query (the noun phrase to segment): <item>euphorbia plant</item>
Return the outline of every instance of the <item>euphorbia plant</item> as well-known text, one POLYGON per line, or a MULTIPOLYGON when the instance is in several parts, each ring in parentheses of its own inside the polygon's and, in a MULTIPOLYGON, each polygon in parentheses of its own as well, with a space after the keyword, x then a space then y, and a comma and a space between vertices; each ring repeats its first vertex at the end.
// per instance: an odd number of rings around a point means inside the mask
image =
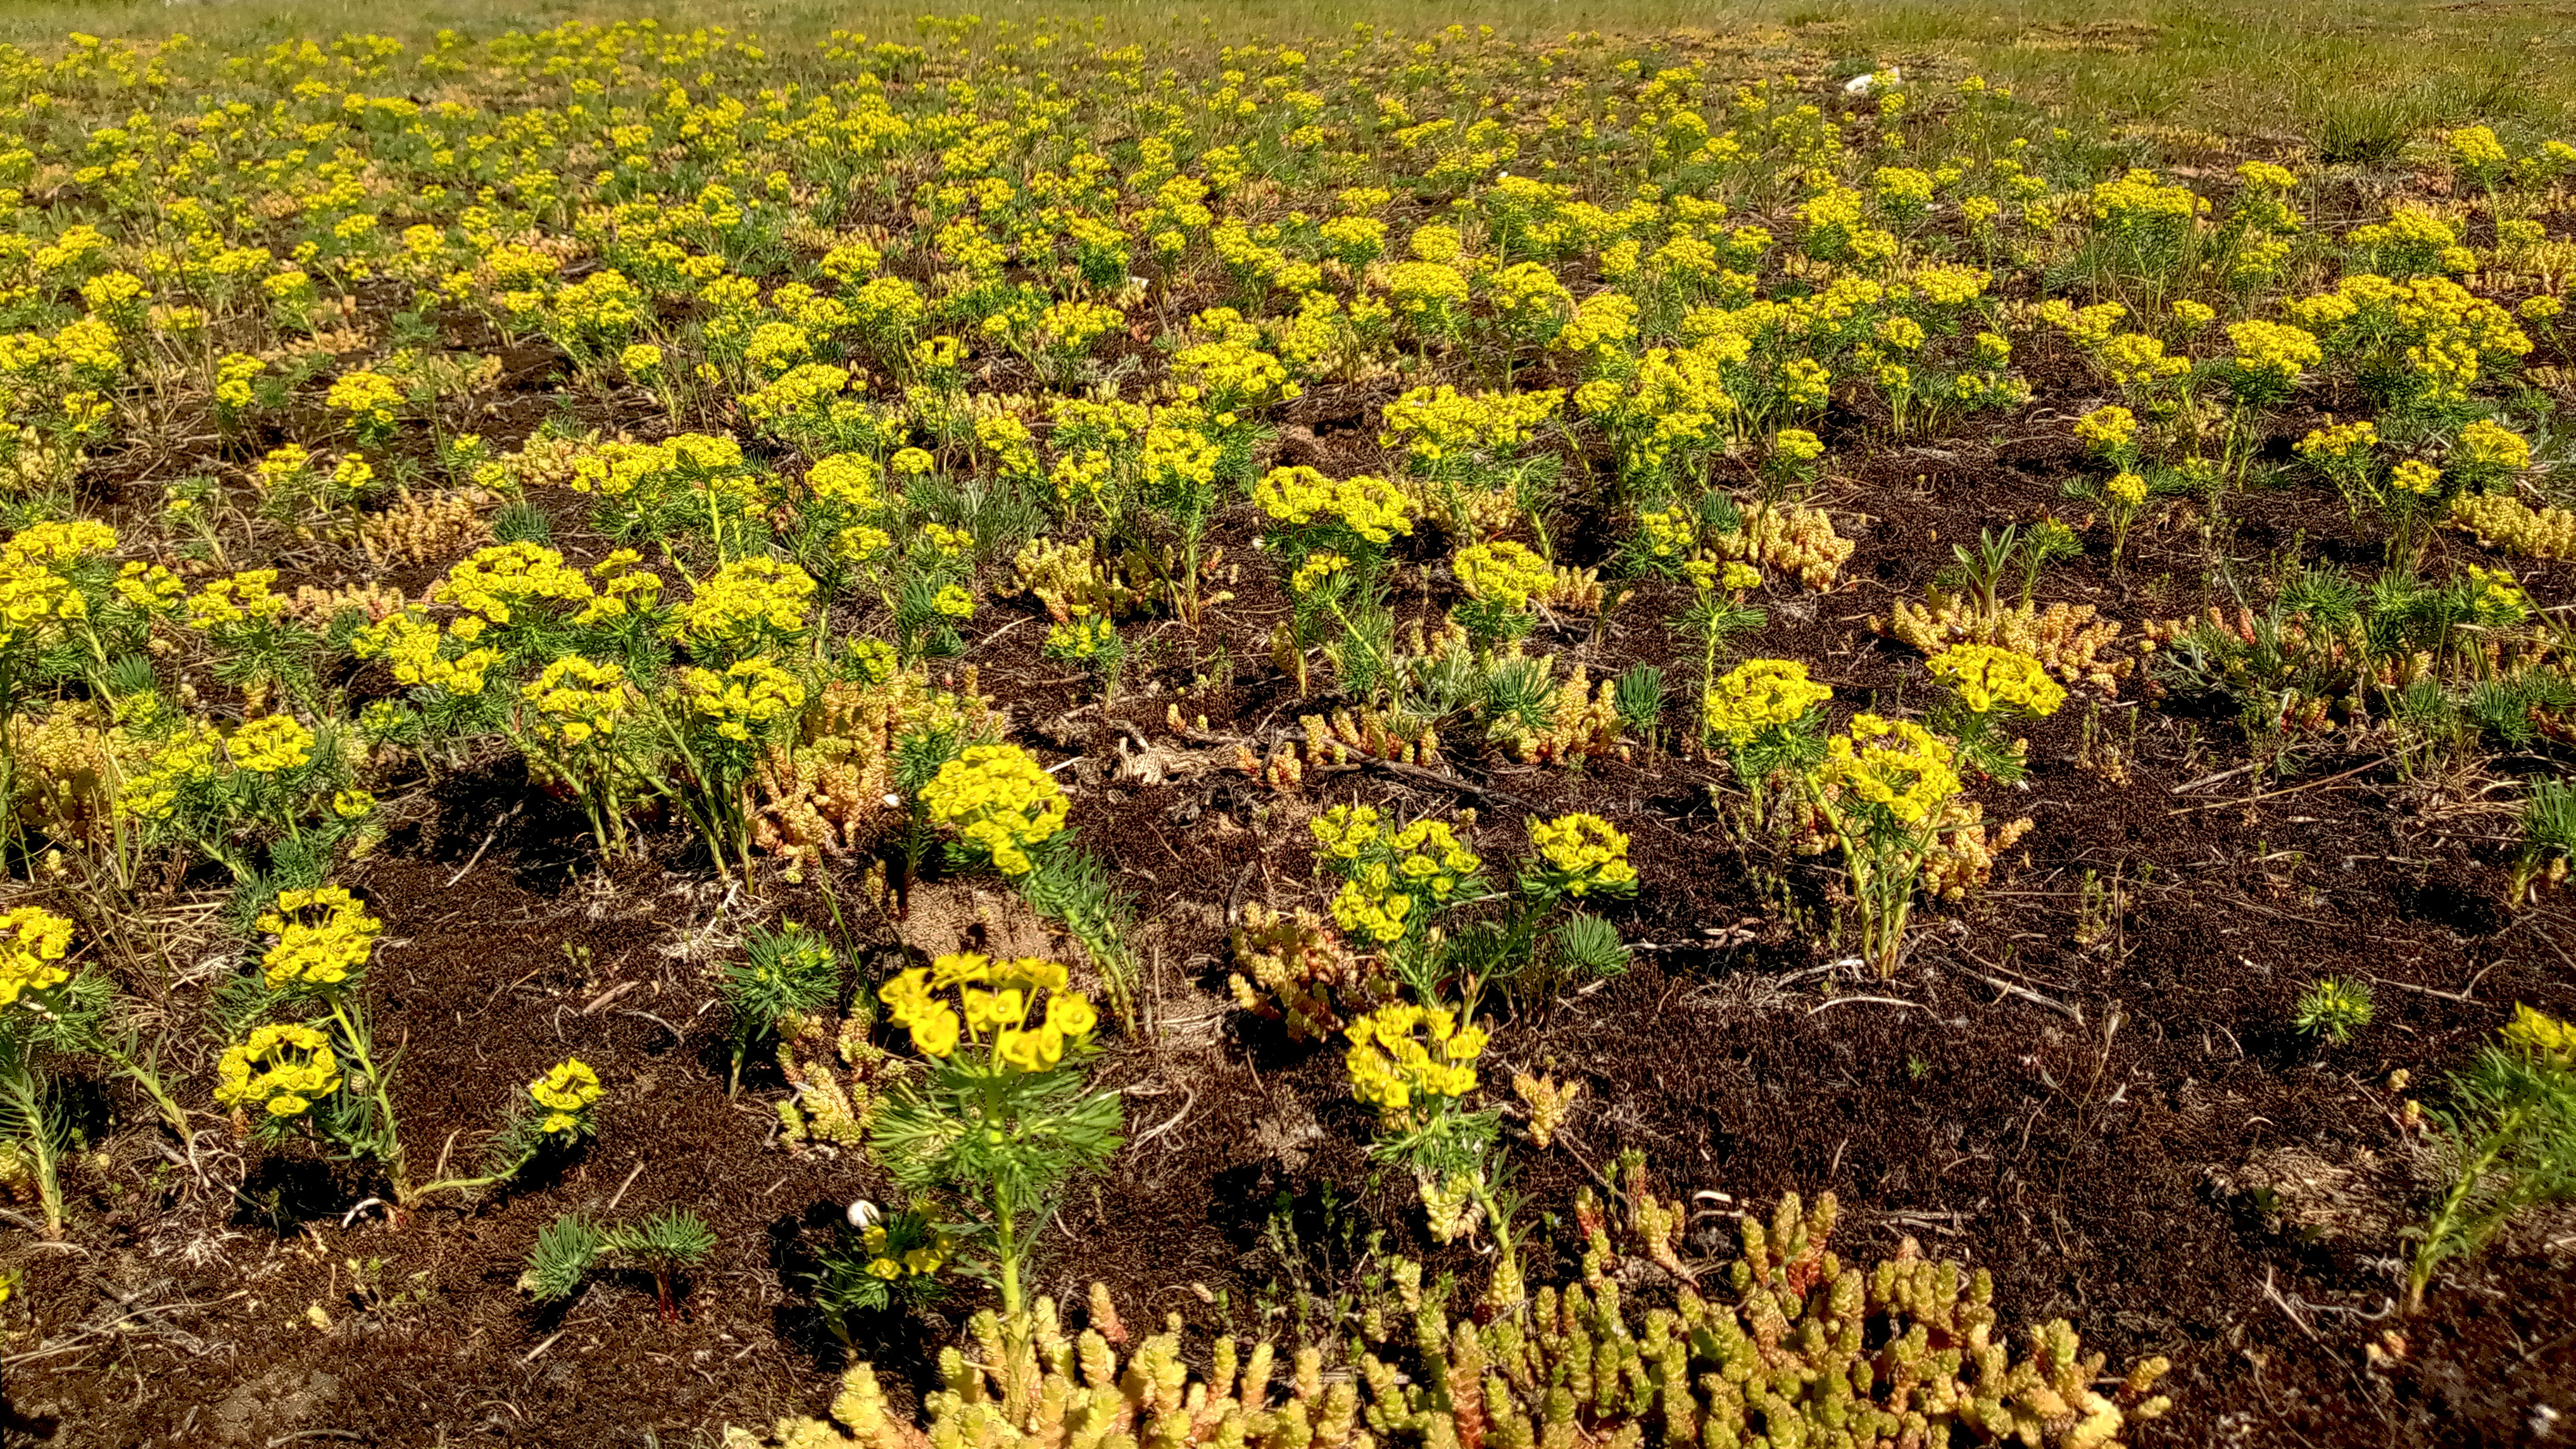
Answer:
POLYGON ((324 1009, 328 1023, 275 1023, 258 1027, 226 1049, 218 1064, 217 1102, 242 1110, 237 1120, 260 1135, 277 1135, 301 1120, 347 1155, 372 1157, 384 1165, 399 1203, 411 1198, 390 1092, 391 1061, 378 1062, 363 995, 364 975, 383 922, 366 914, 365 902, 340 886, 282 891, 257 925, 277 939, 262 958, 260 985, 274 1002, 310 1002, 324 1009))
POLYGON ((1356 1019, 1346 1031, 1351 1047, 1344 1060, 1354 1096, 1379 1110, 1378 1138, 1371 1155, 1411 1171, 1434 1237, 1444 1243, 1473 1234, 1480 1218, 1493 1226, 1499 1254, 1493 1291, 1506 1303, 1519 1298, 1519 1277, 1511 1221, 1516 1205, 1504 1188, 1504 1167, 1498 1151, 1500 1115, 1495 1109, 1470 1110, 1465 1103, 1480 1083, 1473 1063, 1482 1055, 1489 1034, 1454 1006, 1394 1003, 1356 1019))
POLYGON ((1115 1092, 1092 1090, 1086 1064, 1095 1051, 1097 1015, 1087 997, 1070 989, 1064 965, 1034 958, 1002 961, 963 952, 903 972, 880 988, 879 997, 928 1061, 928 1072, 909 1077, 893 1090, 870 1129, 870 1148, 907 1191, 944 1198, 960 1222, 984 1240, 982 1260, 965 1263, 998 1285, 1006 1324, 1025 1325, 1022 1269, 1065 1184, 1079 1171, 1102 1162, 1120 1145, 1121 1105, 1115 1092))
POLYGON ((1960 790, 1953 743, 1912 722, 1865 713, 1854 716, 1846 733, 1829 738, 1824 761, 1800 777, 1808 800, 1842 851, 1852 898, 1860 920, 1861 956, 1881 977, 1893 975, 1917 883, 1951 819, 1949 806, 1960 790))

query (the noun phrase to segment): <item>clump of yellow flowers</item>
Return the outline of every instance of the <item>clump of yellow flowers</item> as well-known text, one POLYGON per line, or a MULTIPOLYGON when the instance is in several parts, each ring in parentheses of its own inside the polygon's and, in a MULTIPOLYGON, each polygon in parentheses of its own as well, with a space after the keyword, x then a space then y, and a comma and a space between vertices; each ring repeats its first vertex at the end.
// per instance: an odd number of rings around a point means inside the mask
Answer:
POLYGON ((366 913, 364 902, 342 886, 281 891, 272 909, 257 918, 257 928, 278 938, 262 958, 266 984, 272 990, 339 987, 367 965, 383 923, 366 913))
POLYGON ((224 1106, 241 1107, 256 1103, 269 1119, 282 1120, 296 1117, 338 1088, 341 1078, 329 1035, 320 1029, 300 1024, 271 1024, 255 1028, 244 1040, 227 1048, 219 1060, 215 1100, 224 1106))
POLYGON ((1539 857, 1523 876, 1523 889, 1534 896, 1624 895, 1634 892, 1639 876, 1627 859, 1628 837, 1597 815, 1574 812, 1543 821, 1532 820, 1527 829, 1539 857))
POLYGON ((930 1062, 894 1085, 869 1127, 869 1149, 901 1186, 914 1193, 945 1195, 944 1221, 973 1223, 974 1240, 988 1248, 990 1277, 999 1284, 1006 1318, 1022 1311, 1021 1274, 1032 1240, 1050 1218, 1059 1191, 1074 1172, 1105 1161, 1120 1143, 1121 1104, 1115 1092, 1091 1090, 1085 1070, 1099 1018, 1086 995, 1071 989, 1064 965, 1035 957, 1002 961, 963 951, 897 974, 881 986, 877 996, 930 1062))
POLYGON ((40 993, 69 979, 70 969, 62 964, 73 932, 72 921, 38 907, 24 905, 0 914, 0 1009, 16 1003, 23 995, 40 993))
POLYGON ((1792 728, 1833 697, 1831 688, 1808 678, 1807 666, 1802 661, 1779 659, 1750 659, 1717 680, 1703 699, 1703 721, 1709 733, 1740 754, 1766 736, 1773 736, 1792 728))
POLYGON ((594 1069, 576 1058, 569 1058, 548 1068, 544 1074, 527 1084, 528 1095, 545 1113, 537 1129, 546 1136, 573 1137, 587 1133, 591 1111, 606 1093, 594 1069))
POLYGON ((1928 663, 1935 678, 1955 691, 1967 709, 1980 714, 2001 710, 2043 717, 2054 713, 2063 703, 2067 692, 2049 676, 2040 661, 2016 651, 1988 645, 1962 643, 1951 646, 1928 663))
POLYGON ((1974 809, 1953 810, 1961 791, 1955 743, 1914 722, 1864 713, 1854 716, 1845 732, 1827 739, 1824 759, 1802 776, 1807 801, 1844 856, 1849 888, 1859 918, 1862 958, 1883 976, 1893 974, 1916 888, 1949 832, 1974 825, 1974 809))
POLYGON ((962 842, 986 855, 1003 874, 1016 877, 1030 874, 1035 865, 1027 850, 1054 837, 1062 829, 1069 806, 1062 789, 1026 751, 1009 744, 973 745, 943 765, 923 793, 923 803, 932 821, 958 828, 962 842))
POLYGON ((908 969, 888 981, 878 992, 893 1022, 910 1032, 915 1046, 927 1055, 947 1059, 965 1045, 988 1048, 992 1063, 1015 1072, 1035 1072, 1054 1067, 1089 1041, 1099 1018, 1085 995, 1068 989, 1068 971, 1062 964, 1035 957, 1000 961, 972 952, 941 956, 929 967, 908 969), (951 989, 958 993, 954 1007, 940 995, 951 989))
POLYGON ((1351 1046, 1344 1060, 1355 1097, 1377 1108, 1388 1131, 1402 1131, 1415 1122, 1417 1111, 1434 1111, 1476 1090, 1479 1078, 1473 1064, 1484 1050, 1489 1035, 1482 1027, 1461 1024, 1459 1011, 1449 1007, 1394 1003, 1355 1019, 1346 1030, 1351 1046))

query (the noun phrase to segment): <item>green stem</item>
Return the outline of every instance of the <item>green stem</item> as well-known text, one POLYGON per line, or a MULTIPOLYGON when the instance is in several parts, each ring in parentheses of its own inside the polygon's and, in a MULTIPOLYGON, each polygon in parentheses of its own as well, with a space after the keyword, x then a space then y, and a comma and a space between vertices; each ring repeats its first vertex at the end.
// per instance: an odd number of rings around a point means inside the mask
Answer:
POLYGON ((2505 1113, 2494 1129, 2481 1140, 2478 1156, 2463 1165, 2461 1175, 2427 1224, 2409 1267, 2406 1310, 2410 1314, 2420 1311, 2425 1291, 2438 1264, 2449 1256, 2449 1241, 2463 1232, 2460 1220, 2466 1202, 2487 1172, 2491 1171, 2521 1124, 2520 1108, 2505 1113))
POLYGON ((367 1079, 379 1122, 376 1140, 368 1144, 369 1150, 386 1165, 398 1205, 408 1206, 413 1195, 406 1182, 403 1157, 386 1075, 373 1062, 371 1040, 360 1013, 354 1011, 354 1002, 335 996, 330 1003, 331 1013, 352 1056, 367 1079))

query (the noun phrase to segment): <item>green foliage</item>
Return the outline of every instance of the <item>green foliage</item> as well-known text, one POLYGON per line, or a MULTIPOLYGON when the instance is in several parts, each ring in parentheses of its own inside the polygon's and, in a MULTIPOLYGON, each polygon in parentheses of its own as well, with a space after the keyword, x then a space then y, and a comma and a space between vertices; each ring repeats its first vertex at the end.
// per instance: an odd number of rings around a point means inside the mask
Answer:
POLYGON ((2415 1236, 2407 1273, 2407 1307, 2418 1310, 2436 1273, 2447 1263, 2475 1255, 2516 1215, 2532 1207, 2576 1198, 2576 1029, 2525 1007, 2468 1068, 2452 1075, 2450 1107, 2435 1117, 2449 1158, 2450 1183, 2415 1236))
POLYGON ((540 1302, 558 1301, 572 1296, 607 1246, 607 1235, 595 1222, 578 1212, 561 1215, 539 1230, 518 1287, 540 1302))
POLYGON ((715 1235, 705 1219, 693 1211, 674 1208, 610 1228, 603 1237, 606 1250, 636 1263, 653 1278, 660 1315, 667 1321, 676 1321, 682 1276, 687 1269, 699 1264, 716 1245, 715 1235))
POLYGON ((745 961, 728 964, 719 988, 730 1016, 732 1055, 728 1089, 738 1089, 742 1064, 754 1045, 776 1033, 788 1018, 828 1008, 839 991, 841 972, 840 954, 821 935, 793 921, 781 925, 756 927, 744 942, 745 961))
POLYGON ((2292 1024, 2308 1036, 2324 1038, 2336 1046, 2343 1045, 2355 1031, 2370 1024, 2374 1015, 2372 990, 2366 981, 2326 976, 2310 983, 2302 993, 2292 1024))
POLYGON ((1630 964, 1631 954, 1614 925, 1598 916, 1577 912, 1567 918, 1554 932, 1555 949, 1558 961, 1569 976, 1577 977, 1614 975, 1625 971, 1630 964))

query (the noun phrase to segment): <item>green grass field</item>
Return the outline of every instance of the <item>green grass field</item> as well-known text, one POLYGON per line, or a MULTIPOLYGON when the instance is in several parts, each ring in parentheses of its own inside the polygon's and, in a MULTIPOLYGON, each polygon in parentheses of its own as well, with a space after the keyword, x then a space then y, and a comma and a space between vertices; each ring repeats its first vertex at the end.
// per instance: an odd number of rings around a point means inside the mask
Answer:
MULTIPOLYGON (((2478 120, 2548 132, 2576 112, 2576 29, 2565 7, 2480 0, 2456 4, 2307 0, 2256 6, 2166 3, 1780 3, 1695 4, 1648 0, 1443 8, 1418 4, 1250 0, 1224 5, 1002 3, 939 12, 982 14, 992 29, 1080 17, 1115 37, 1220 43, 1333 35, 1363 23, 1416 31, 1459 22, 1532 37, 1577 30, 1718 32, 1814 66, 1912 60, 1982 73, 2073 115, 2228 133, 2295 134, 2330 155, 2377 160, 2415 131, 2478 120)), ((721 23, 786 42, 812 41, 834 27, 906 36, 924 7, 915 3, 606 4, 582 0, 389 6, 345 0, 233 0, 217 4, 27 2, 0 14, 0 39, 27 46, 56 40, 69 31, 138 38, 180 32, 226 49, 343 31, 417 37, 450 27, 474 33, 654 14, 675 25, 721 23)))

